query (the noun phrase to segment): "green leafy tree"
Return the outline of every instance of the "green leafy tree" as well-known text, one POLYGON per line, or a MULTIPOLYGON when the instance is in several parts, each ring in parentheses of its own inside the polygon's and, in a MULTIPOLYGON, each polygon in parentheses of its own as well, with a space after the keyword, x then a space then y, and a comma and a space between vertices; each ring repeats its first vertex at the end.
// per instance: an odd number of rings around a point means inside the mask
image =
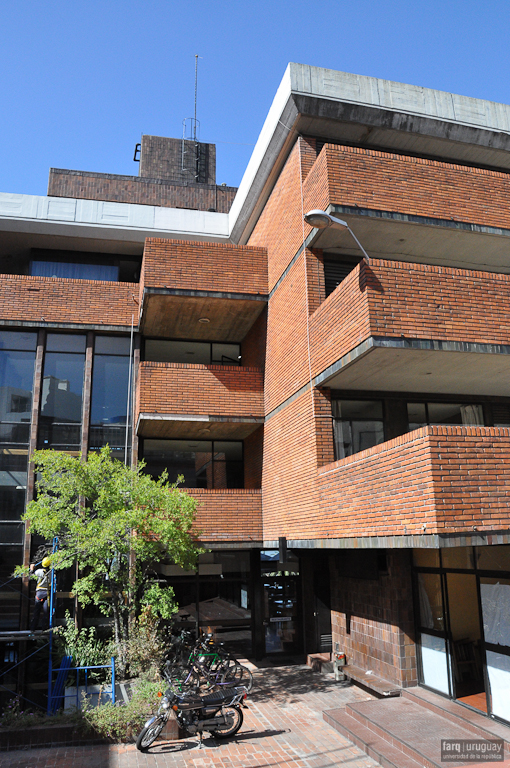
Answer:
MULTIPOLYGON (((167 557, 187 570, 194 567, 199 550, 191 534, 197 504, 193 498, 168 481, 166 470, 157 481, 143 472, 144 462, 132 469, 111 457, 110 449, 106 446, 98 453, 91 453, 85 462, 64 453, 53 451, 36 451, 32 457, 38 474, 36 499, 29 504, 23 518, 29 525, 30 531, 39 534, 49 541, 58 536, 58 550, 52 556, 52 567, 58 571, 78 564, 79 574, 72 589, 82 607, 92 603, 112 619, 120 675, 126 674, 126 651, 132 619, 146 606, 150 606, 163 618, 170 618, 177 609, 173 591, 170 587, 160 584, 154 565, 167 557)), ((18 575, 24 573, 23 568, 17 568, 18 575)))

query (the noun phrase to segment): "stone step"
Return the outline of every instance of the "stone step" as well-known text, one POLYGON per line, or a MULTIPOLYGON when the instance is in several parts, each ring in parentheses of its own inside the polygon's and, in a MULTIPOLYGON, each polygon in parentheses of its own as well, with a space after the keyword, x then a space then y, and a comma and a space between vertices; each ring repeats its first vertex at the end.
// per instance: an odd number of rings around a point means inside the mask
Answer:
POLYGON ((324 712, 324 720, 336 730, 351 741, 384 768, 423 768, 423 764, 407 756, 401 751, 366 727, 347 713, 345 709, 337 709, 324 712))
MULTIPOLYGON (((446 718, 440 708, 434 709, 422 705, 416 697, 402 697, 360 702, 348 705, 345 710, 334 710, 323 713, 327 722, 352 739, 356 736, 355 742, 368 754, 375 743, 379 752, 388 760, 399 768, 406 766, 408 760, 414 761, 423 768, 444 768, 445 763, 441 761, 441 739, 505 738, 487 730, 482 736, 475 733, 468 720, 446 718), (344 733, 348 725, 351 735, 344 733)), ((461 764, 456 762, 447 763, 452 766, 461 764)))
POLYGON ((403 690, 402 696, 443 717, 468 729, 473 737, 489 739, 500 738, 505 739, 505 751, 510 758, 510 727, 496 721, 459 703, 446 698, 420 687, 413 687, 403 690))

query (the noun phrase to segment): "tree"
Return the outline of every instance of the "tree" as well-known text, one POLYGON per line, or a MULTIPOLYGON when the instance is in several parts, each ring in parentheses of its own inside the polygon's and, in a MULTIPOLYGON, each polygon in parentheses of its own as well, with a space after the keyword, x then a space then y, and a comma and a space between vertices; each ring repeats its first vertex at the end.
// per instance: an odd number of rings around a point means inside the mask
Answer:
POLYGON ((143 472, 144 462, 132 469, 112 458, 109 446, 96 453, 90 454, 85 462, 64 453, 49 450, 34 452, 33 459, 38 474, 36 499, 29 504, 23 518, 28 523, 30 532, 38 533, 48 541, 58 538, 58 549, 52 556, 52 567, 58 571, 78 564, 78 575, 72 589, 82 607, 93 602, 103 613, 112 617, 120 675, 126 674, 125 648, 129 638, 130 617, 137 615, 144 606, 151 606, 164 618, 169 618, 177 610, 173 590, 167 586, 161 587, 154 565, 166 558, 188 570, 194 568, 199 550, 191 532, 197 502, 174 484, 169 484, 166 470, 157 481, 143 472))

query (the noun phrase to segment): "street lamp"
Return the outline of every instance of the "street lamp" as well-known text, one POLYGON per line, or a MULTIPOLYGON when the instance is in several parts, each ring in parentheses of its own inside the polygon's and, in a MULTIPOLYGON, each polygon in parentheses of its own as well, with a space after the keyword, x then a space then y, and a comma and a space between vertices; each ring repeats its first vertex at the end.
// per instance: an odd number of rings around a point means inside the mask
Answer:
POLYGON ((314 209, 305 214, 304 217, 305 222, 317 229, 325 229, 330 227, 334 229, 347 229, 364 255, 364 257, 369 264, 370 258, 354 233, 346 222, 328 213, 319 209, 314 209))

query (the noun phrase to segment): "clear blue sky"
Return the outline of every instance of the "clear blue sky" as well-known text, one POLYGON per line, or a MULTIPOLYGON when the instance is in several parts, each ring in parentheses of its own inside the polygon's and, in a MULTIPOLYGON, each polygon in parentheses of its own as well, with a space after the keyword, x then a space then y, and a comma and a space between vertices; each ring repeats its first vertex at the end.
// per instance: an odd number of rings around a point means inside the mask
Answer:
POLYGON ((0 65, 2 85, 0 89, 1 141, 0 192, 46 194, 49 167, 138 175, 138 165, 132 161, 134 147, 142 133, 181 137, 183 119, 194 114, 194 55, 199 53, 198 116, 201 122, 200 140, 217 143, 217 180, 237 187, 288 61, 292 61, 415 84, 510 104, 509 53, 510 2, 506 0, 420 0, 329 0, 323 3, 305 0, 32 0, 2 3, 0 65))

